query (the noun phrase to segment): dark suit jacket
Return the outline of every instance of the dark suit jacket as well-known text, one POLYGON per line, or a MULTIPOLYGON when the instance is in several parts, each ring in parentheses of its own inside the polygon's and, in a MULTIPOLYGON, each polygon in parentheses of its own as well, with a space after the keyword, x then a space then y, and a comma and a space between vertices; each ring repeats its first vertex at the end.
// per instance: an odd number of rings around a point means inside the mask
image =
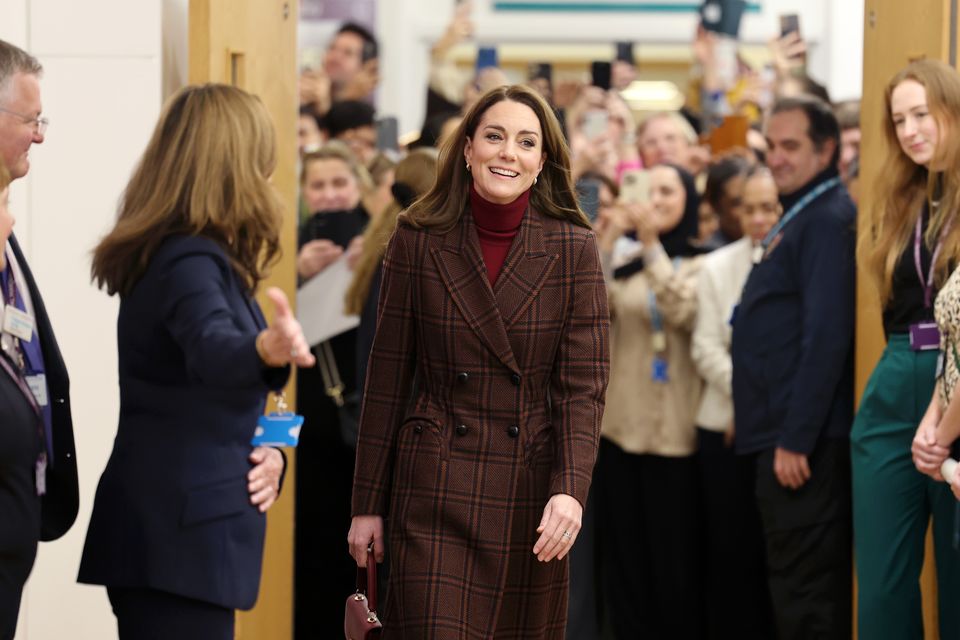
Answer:
POLYGON ((69 377, 41 295, 34 278, 15 237, 11 236, 9 240, 13 252, 27 282, 34 309, 37 332, 43 353, 45 372, 52 415, 52 433, 54 457, 48 466, 46 479, 47 491, 41 500, 41 540, 47 541, 62 537, 69 529, 77 517, 79 502, 77 467, 69 392, 69 377))
POLYGON ((527 210, 494 287, 490 285, 471 214, 465 213, 459 224, 446 233, 399 226, 385 255, 378 324, 368 369, 358 447, 352 513, 388 516, 391 547, 390 583, 383 614, 386 628, 397 637, 562 637, 566 615, 567 563, 539 563, 531 551, 544 507, 552 494, 566 493, 585 503, 595 459, 609 367, 607 297, 592 231, 527 210), (417 396, 410 401, 415 370, 417 396))
MULTIPOLYGON (((772 242, 765 258, 751 270, 737 309, 732 338, 733 388, 736 422, 736 449, 741 454, 779 447, 798 453, 810 454, 821 437, 846 438, 853 418, 853 342, 855 295, 855 208, 842 185, 820 195, 783 229, 782 236, 772 242)), ((785 211, 821 182, 837 174, 828 169, 795 194, 780 199, 785 211)))
POLYGON ((251 439, 268 390, 281 388, 289 369, 265 369, 255 349, 255 337, 265 325, 262 314, 218 244, 208 238, 174 236, 163 242, 133 290, 121 300, 118 322, 119 373, 121 401, 119 425, 114 448, 99 485, 80 568, 79 581, 118 587, 148 587, 232 608, 251 608, 257 598, 266 518, 249 501, 246 478, 251 439))

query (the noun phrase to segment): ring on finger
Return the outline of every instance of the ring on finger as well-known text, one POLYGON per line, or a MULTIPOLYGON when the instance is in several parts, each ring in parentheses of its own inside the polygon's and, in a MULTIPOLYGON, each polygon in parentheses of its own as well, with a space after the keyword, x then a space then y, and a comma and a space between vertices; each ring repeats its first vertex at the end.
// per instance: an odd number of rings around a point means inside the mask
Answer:
POLYGON ((571 532, 566 530, 562 533, 562 537, 569 540, 572 536, 571 532))

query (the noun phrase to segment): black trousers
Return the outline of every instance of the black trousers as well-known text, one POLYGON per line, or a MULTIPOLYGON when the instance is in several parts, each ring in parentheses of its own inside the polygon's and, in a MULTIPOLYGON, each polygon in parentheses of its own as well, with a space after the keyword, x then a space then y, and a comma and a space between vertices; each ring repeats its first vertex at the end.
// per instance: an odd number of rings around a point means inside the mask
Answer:
POLYGON ((22 552, 12 553, 0 553, 0 640, 12 640, 15 635, 23 588, 33 566, 36 554, 36 542, 33 547, 22 552))
POLYGON ((598 640, 600 633, 600 625, 598 609, 598 551, 595 522, 597 509, 596 488, 595 482, 591 487, 582 517, 582 525, 575 544, 569 554, 569 580, 568 619, 565 637, 569 640, 598 640))
POLYGON ((770 449, 750 456, 755 465, 756 477, 755 492, 764 530, 769 588, 773 603, 778 640, 849 640, 852 634, 852 543, 850 462, 849 441, 825 438, 808 457, 811 477, 803 487, 795 491, 781 486, 773 472, 774 450, 770 449))
POLYGON ((770 596, 767 586, 762 525, 754 496, 754 475, 755 463, 735 454, 732 447, 724 444, 724 434, 698 428, 698 455, 701 501, 703 508, 703 582, 705 595, 706 637, 711 640, 734 638, 741 640, 769 640, 774 637, 770 596))
POLYGON ((107 591, 110 602, 118 622, 118 640, 233 640, 235 611, 224 607, 151 589, 108 587, 107 591))
MULTIPOLYGON (((343 636, 344 606, 347 596, 355 591, 356 565, 349 553, 346 537, 351 523, 351 502, 354 467, 356 452, 341 437, 337 406, 325 393, 321 372, 315 367, 298 371, 297 388, 298 411, 307 419, 296 450, 294 639, 299 640, 324 640, 343 636)), ((331 341, 341 379, 352 392, 355 375, 355 330, 334 337, 331 341)))
POLYGON ((700 518, 696 460, 694 456, 673 458, 628 453, 607 439, 602 438, 595 476, 599 484, 597 533, 601 550, 604 600, 615 636, 621 640, 634 640, 638 638, 669 638, 673 640, 700 640, 702 631, 702 605, 698 535, 700 518))

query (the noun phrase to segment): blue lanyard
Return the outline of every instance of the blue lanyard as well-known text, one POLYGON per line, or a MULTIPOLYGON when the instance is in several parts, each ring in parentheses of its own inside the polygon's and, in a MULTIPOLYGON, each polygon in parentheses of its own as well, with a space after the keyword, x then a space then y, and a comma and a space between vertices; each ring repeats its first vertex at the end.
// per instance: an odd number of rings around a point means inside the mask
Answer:
POLYGON ((807 194, 791 207, 768 233, 761 243, 762 248, 766 250, 775 237, 805 208, 813 201, 829 190, 842 183, 840 177, 834 177, 823 182, 807 194))

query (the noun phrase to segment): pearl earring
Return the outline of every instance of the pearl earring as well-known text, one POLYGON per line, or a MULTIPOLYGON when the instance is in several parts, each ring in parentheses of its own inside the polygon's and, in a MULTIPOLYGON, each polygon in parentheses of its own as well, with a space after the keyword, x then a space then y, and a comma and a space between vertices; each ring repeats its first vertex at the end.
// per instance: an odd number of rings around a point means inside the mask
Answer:
POLYGON ((466 168, 467 172, 470 172, 471 170, 471 165, 468 163, 466 163, 466 168))

